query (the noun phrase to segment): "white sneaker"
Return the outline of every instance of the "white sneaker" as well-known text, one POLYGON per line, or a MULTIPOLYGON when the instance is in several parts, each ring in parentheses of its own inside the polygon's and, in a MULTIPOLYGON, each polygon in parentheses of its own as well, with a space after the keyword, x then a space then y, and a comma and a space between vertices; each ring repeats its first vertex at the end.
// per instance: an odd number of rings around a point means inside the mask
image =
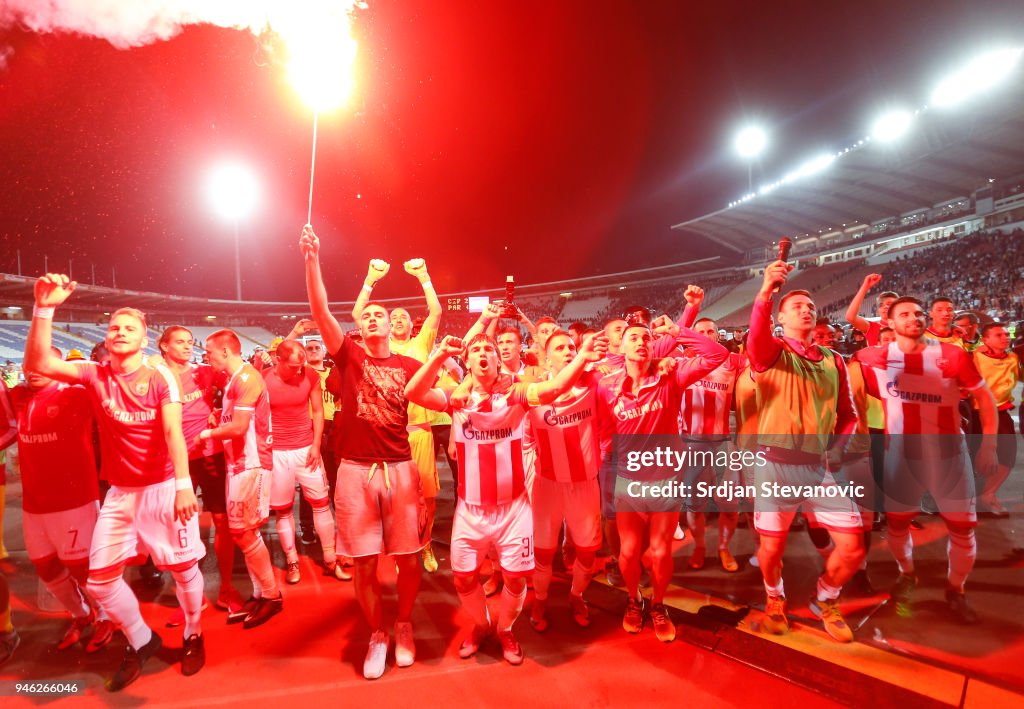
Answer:
POLYGON ((376 631, 371 636, 367 654, 364 662, 363 673, 365 679, 376 679, 381 677, 385 670, 387 653, 389 642, 388 634, 384 631, 376 631))
POLYGON ((413 630, 411 622, 396 622, 395 626, 396 644, 395 653, 396 665, 399 667, 407 667, 413 665, 415 658, 415 645, 413 635, 413 630))
POLYGON ((681 541, 685 539, 685 532, 681 526, 682 525, 677 523, 677 525, 672 538, 676 541, 681 541))

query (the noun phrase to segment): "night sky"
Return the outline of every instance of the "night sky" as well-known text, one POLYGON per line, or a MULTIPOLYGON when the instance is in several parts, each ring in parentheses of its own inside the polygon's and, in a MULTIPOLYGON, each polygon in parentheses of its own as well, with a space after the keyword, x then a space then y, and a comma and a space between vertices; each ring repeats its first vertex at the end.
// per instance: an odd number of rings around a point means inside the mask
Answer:
MULTIPOLYGON (((725 252, 669 231, 669 225, 722 207, 746 191, 747 169, 731 152, 732 133, 748 117, 765 123, 773 143, 754 174, 771 180, 823 149, 842 147, 866 134, 873 116, 888 105, 921 106, 938 78, 973 54, 1003 40, 1021 46, 1024 3, 928 0, 765 2, 404 2, 369 0, 354 18, 359 47, 356 94, 347 108, 321 117, 313 223, 321 238, 331 298, 354 299, 369 257, 388 258, 397 268, 377 293, 384 297, 418 292, 399 262, 422 255, 440 292, 499 286, 510 272, 521 282, 542 281, 671 263, 725 252)), ((0 33, 0 212, 0 270, 14 272, 19 248, 25 274, 41 273, 45 253, 53 270, 73 258, 76 278, 109 285, 114 266, 119 287, 219 298, 235 296, 232 228, 211 212, 204 190, 207 174, 223 157, 243 160, 257 172, 264 192, 258 212, 241 226, 244 298, 304 300, 301 260, 295 244, 306 215, 312 119, 265 45, 248 32, 198 25, 170 40, 122 51, 99 39, 66 34, 37 34, 15 27, 0 33)))

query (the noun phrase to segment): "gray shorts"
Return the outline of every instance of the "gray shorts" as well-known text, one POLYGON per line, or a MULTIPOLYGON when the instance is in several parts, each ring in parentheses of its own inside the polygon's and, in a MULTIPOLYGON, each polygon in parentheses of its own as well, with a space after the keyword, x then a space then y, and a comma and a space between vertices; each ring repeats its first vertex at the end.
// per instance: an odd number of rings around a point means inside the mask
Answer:
POLYGON ((412 461, 368 463, 341 459, 339 463, 334 502, 337 527, 337 554, 356 558, 384 553, 394 555, 417 553, 427 544, 427 519, 420 475, 412 461))

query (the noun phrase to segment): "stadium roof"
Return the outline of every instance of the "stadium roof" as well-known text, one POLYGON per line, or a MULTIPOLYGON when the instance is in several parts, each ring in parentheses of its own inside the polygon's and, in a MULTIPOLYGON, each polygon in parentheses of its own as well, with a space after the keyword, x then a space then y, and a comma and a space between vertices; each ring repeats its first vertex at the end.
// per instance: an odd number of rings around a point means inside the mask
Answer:
POLYGON ((1024 171, 1024 82, 1016 81, 1011 85, 953 108, 921 110, 908 133, 892 144, 866 139, 834 153, 835 159, 815 174, 782 181, 773 188, 720 210, 671 226, 683 234, 709 239, 739 252, 769 245, 783 235, 795 237, 840 229, 842 225, 869 224, 924 207, 930 207, 971 195, 990 180, 1017 179, 1024 171))

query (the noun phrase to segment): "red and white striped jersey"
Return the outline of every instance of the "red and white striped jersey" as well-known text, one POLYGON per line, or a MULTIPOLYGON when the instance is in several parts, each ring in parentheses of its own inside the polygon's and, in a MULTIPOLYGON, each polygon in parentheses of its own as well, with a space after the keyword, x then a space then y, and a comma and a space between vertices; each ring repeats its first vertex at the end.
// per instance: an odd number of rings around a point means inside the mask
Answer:
POLYGON ((680 433, 702 440, 708 440, 712 437, 727 438, 730 432, 730 417, 737 374, 746 366, 746 356, 731 352, 723 364, 689 387, 683 393, 680 415, 680 433))
POLYGON ((523 436, 528 407, 527 396, 528 384, 516 383, 506 392, 487 395, 474 391, 467 407, 450 410, 453 421, 451 435, 455 442, 461 471, 458 493, 459 498, 469 504, 490 507, 511 503, 525 492, 525 476, 523 456, 523 436))
POLYGON ((570 392, 553 403, 529 409, 529 426, 537 451, 535 467, 538 474, 555 482, 579 482, 596 478, 600 463, 600 441, 597 420, 597 384, 601 376, 595 372, 586 372, 570 392))
POLYGON ((955 345, 925 340, 927 344, 922 351, 915 353, 903 353, 895 342, 884 348, 867 348, 859 351, 855 356, 865 367, 865 381, 869 393, 881 400, 885 413, 885 431, 891 435, 906 434, 961 435, 959 408, 960 389, 973 390, 985 384, 969 356, 962 348, 955 345))

